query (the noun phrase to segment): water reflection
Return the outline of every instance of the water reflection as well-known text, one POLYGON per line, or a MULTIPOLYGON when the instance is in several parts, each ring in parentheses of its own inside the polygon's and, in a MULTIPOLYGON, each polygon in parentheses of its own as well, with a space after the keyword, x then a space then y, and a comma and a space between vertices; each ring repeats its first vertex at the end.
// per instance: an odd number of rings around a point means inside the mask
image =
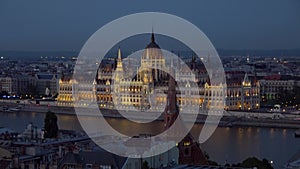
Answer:
MULTIPOLYGON (((217 129, 208 141, 201 145, 204 151, 208 152, 212 160, 214 160, 221 164, 227 163, 235 163, 240 162, 246 158, 251 156, 255 156, 259 158, 266 158, 274 161, 274 165, 279 168, 295 153, 300 150, 300 139, 294 139, 294 130, 290 129, 258 128, 256 127, 234 127, 228 128, 217 128, 217 129)), ((23 131, 28 123, 32 122, 39 127, 43 127, 45 114, 43 113, 24 113, 20 112, 16 113, 10 113, 0 112, 0 126, 11 128, 19 132, 23 131)), ((108 123, 112 125, 117 130, 124 134, 129 134, 134 135, 140 133, 160 133, 163 129, 163 122, 155 122, 151 124, 146 124, 142 126, 128 123, 128 121, 119 119, 107 119, 108 123)), ((76 116, 64 115, 58 115, 58 122, 59 128, 71 130, 82 130, 76 116)), ((198 124, 193 127, 191 132, 196 139, 197 139, 203 126, 198 124)), ((96 118, 89 118, 86 119, 94 123, 96 118)))

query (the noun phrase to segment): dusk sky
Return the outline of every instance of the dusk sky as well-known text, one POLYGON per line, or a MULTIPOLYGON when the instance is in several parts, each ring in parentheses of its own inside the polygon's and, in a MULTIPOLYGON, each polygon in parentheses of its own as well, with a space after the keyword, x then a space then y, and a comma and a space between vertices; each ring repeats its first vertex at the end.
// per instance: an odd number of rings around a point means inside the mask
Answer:
POLYGON ((300 0, 229 0, 225 1, 209 0, 205 1, 197 0, 184 1, 174 0, 161 0, 143 1, 139 0, 121 1, 106 1, 94 0, 88 1, 66 0, 49 1, 31 0, 20 1, 10 0, 0 1, 0 50, 35 51, 79 51, 85 42, 94 32, 107 23, 122 16, 139 12, 163 12, 173 14, 183 18, 191 22, 197 26, 205 33, 217 49, 300 49, 300 0))

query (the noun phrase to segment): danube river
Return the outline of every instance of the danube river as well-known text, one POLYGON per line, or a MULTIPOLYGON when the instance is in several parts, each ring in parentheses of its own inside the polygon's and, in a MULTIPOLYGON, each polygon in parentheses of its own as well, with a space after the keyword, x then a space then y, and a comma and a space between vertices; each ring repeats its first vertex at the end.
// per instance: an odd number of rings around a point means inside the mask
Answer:
MULTIPOLYGON (((252 156, 263 158, 274 161, 275 168, 280 168, 296 153, 300 150, 300 138, 295 138, 294 135, 295 130, 291 129, 262 128, 252 127, 238 127, 226 128, 220 127, 215 132, 210 139, 201 145, 203 150, 207 152, 212 160, 216 161, 220 164, 240 162, 246 158, 252 156)), ((22 112, 14 113, 0 112, 0 127, 7 127, 19 132, 22 132, 27 125, 31 122, 39 127, 43 126, 45 113, 39 113, 22 112)), ((163 128, 163 122, 158 121, 150 124, 149 125, 145 124, 142 127, 137 124, 132 124, 123 119, 107 119, 108 122, 117 130, 125 134, 151 133, 156 134, 161 132, 163 128)), ((77 130, 82 130, 77 120, 76 116, 70 115, 58 115, 58 124, 60 129, 77 130)), ((192 133, 195 134, 201 131, 202 125, 197 123, 193 129, 192 133)), ((92 123, 95 118, 91 118, 89 119, 92 123)))

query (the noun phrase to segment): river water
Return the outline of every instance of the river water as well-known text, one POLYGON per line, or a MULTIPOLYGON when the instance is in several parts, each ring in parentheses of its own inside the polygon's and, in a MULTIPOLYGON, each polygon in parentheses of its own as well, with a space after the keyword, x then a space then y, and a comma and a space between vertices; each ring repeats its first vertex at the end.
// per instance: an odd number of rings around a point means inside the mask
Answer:
MULTIPOLYGON (((300 150, 300 138, 295 138, 294 135, 295 130, 291 129, 260 128, 256 127, 235 127, 229 128, 219 127, 210 138, 210 139, 201 145, 203 150, 209 154, 211 160, 218 162, 219 164, 232 163, 237 163, 243 161, 245 158, 253 156, 260 158, 265 158, 274 161, 274 167, 279 169, 296 153, 300 150)), ((23 112, 14 113, 0 112, 0 126, 10 128, 21 133, 29 123, 32 122, 39 127, 42 127, 44 123, 44 118, 45 114, 41 113, 27 112, 21 113, 23 112)), ((132 124, 126 120, 122 119, 107 119, 108 122, 117 130, 124 134, 128 134, 129 133, 133 135, 140 133, 149 133, 156 134, 161 132, 163 128, 163 122, 154 122, 148 125, 146 124, 142 126, 137 124, 132 124)), ((82 130, 76 116, 70 115, 58 115, 58 124, 60 129, 77 130, 82 130)), ((202 125, 197 123, 193 128, 192 133, 195 135, 201 131, 202 125)), ((94 118, 88 119, 93 123, 94 118)))

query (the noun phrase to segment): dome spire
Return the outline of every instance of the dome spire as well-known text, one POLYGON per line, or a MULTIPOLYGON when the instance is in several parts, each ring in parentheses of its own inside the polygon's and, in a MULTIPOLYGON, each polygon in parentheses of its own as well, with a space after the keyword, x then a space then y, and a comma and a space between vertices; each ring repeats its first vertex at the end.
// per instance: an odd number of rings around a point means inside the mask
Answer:
POLYGON ((152 33, 151 38, 151 42, 155 42, 154 31, 152 26, 152 33))
POLYGON ((156 44, 155 39, 155 37, 153 28, 152 26, 151 40, 151 42, 146 46, 146 50, 148 48, 156 48, 160 49, 160 47, 156 44))

